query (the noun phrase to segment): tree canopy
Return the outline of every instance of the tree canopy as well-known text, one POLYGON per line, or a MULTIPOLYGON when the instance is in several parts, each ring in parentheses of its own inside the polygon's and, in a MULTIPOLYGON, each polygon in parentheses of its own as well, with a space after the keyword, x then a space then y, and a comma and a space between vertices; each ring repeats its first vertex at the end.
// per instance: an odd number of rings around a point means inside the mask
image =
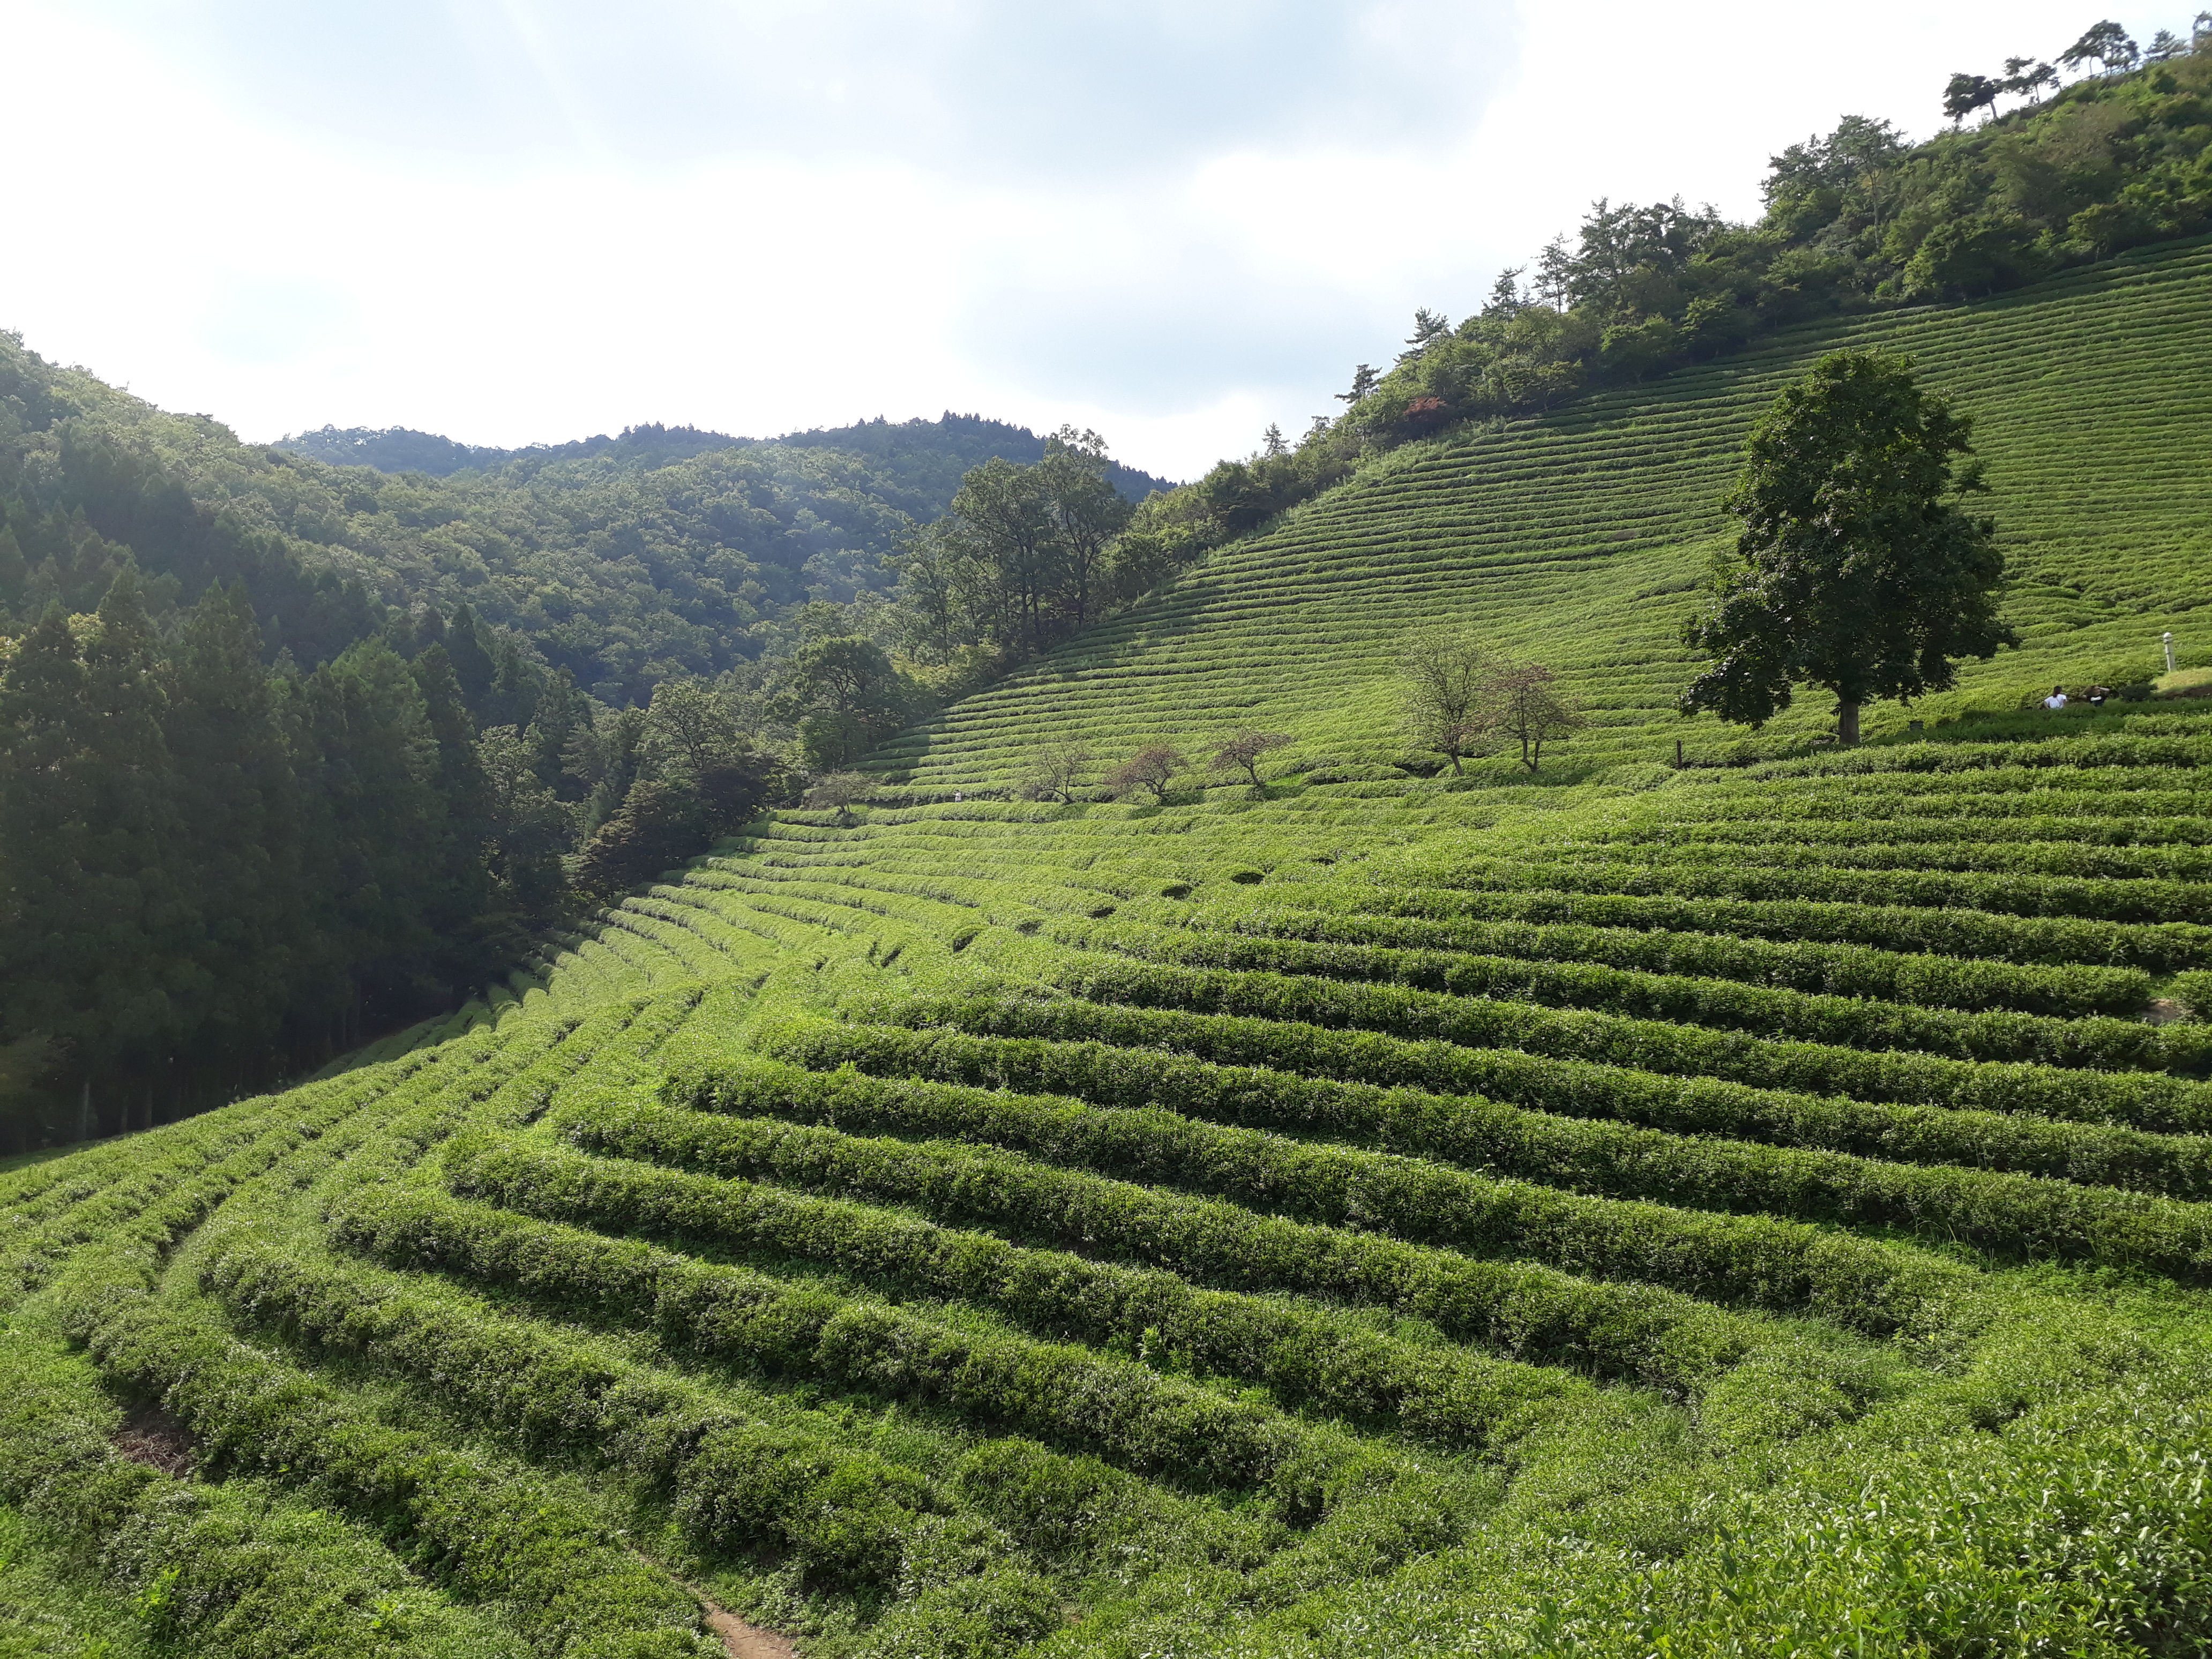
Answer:
POLYGON ((913 536, 899 561, 902 639, 908 647, 942 660, 961 647, 981 644, 1014 653, 1033 653, 1090 622, 1131 588, 1115 556, 1133 507, 1113 487, 1105 442, 1097 433, 1064 428, 1048 440, 1043 458, 1030 466, 994 457, 966 474, 945 516, 913 536))
POLYGON ((1918 384, 1909 359, 1850 349, 1828 355, 1780 395, 1746 441, 1746 465, 1725 506, 1743 525, 1733 556, 1715 572, 1712 605, 1686 624, 1684 639, 1710 661, 1680 697, 1681 708, 1759 726, 1790 703, 1793 686, 1815 684, 1836 697, 1841 740, 1856 742, 1860 705, 1876 698, 1913 698, 1952 686, 1960 657, 1988 657, 2018 637, 1996 617, 1995 590, 2004 569, 1990 519, 1969 513, 1964 501, 1984 489, 1971 449, 1971 418, 1918 384))

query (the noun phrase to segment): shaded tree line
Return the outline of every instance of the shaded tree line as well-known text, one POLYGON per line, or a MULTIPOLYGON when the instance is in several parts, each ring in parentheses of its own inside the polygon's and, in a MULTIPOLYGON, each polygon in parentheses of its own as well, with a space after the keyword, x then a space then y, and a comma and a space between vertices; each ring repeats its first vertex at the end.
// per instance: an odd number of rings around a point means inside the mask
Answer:
POLYGON ((1065 428, 1047 440, 1042 459, 1027 466, 995 457, 965 473, 945 514, 915 534, 895 561, 899 586, 898 642, 930 661, 950 662, 962 651, 984 647, 1002 659, 1040 651, 1160 580, 1170 569, 1141 539, 1125 536, 1135 509, 1114 487, 1107 447, 1098 434, 1065 428))
POLYGON ((126 551, 94 611, 71 614, 58 603, 0 651, 0 1133, 18 1145, 149 1125, 278 1082, 381 1032, 442 1011, 524 957, 532 933, 680 864, 790 791, 788 766, 746 729, 743 699, 724 684, 672 678, 644 708, 598 706, 562 671, 544 672, 465 610, 400 617, 307 672, 268 646, 243 582, 210 586, 190 608, 162 607, 126 551))

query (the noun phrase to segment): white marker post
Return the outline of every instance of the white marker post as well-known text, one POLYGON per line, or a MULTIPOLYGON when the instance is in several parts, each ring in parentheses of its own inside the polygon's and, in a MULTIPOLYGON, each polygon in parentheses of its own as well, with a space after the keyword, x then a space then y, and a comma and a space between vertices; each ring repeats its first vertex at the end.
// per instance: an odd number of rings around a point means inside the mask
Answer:
POLYGON ((2173 645, 2173 634, 2170 631, 2166 631, 2162 636, 2166 672, 2171 674, 2175 669, 2175 662, 2173 645))

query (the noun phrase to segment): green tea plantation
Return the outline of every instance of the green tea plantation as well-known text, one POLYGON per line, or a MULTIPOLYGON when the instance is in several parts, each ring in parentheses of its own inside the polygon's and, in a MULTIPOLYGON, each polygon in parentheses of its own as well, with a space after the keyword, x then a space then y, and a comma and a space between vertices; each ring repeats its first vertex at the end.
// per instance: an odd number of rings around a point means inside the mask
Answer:
POLYGON ((2212 630, 2212 244, 2131 255, 1998 301, 1827 325, 1537 419, 1400 450, 1118 617, 877 752, 859 804, 782 813, 631 898, 448 1021, 386 1040, 289 1092, 0 1170, 0 1655, 753 1656, 2172 1655, 2212 1641, 2212 702, 2184 696, 2212 630), (1692 666, 1679 641, 1747 428, 1782 385, 1838 343, 1898 349, 1975 416, 2009 569, 2002 609, 2024 640, 1923 706, 1870 708, 1864 746, 1835 750, 1816 697, 1756 735, 1672 713, 1692 666), (1436 773, 1397 729, 1396 642, 1440 621, 1553 665, 1592 720, 1531 774, 1504 757, 1436 773), (1190 757, 1164 799, 1097 798, 1106 768, 1155 743, 1190 757), (1020 799, 1016 782, 1048 744, 1092 752, 1073 804, 1020 799), (1241 728, 1285 732, 1255 787, 1204 763, 1241 728), (2131 693, 2045 713, 2051 683, 2131 693))

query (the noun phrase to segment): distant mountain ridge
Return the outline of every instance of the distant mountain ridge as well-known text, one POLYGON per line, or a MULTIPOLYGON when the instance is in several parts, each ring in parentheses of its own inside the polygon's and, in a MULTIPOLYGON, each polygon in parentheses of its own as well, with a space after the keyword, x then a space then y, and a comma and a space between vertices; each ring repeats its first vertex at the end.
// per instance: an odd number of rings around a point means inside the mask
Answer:
MULTIPOLYGON (((933 506, 927 517, 943 513, 964 472, 994 457, 1031 465, 1044 455, 1045 439, 1026 427, 948 410, 936 421, 917 418, 894 423, 880 416, 844 427, 810 428, 769 440, 736 436, 690 426, 640 425, 563 443, 507 448, 461 443, 449 437, 403 427, 382 428, 325 427, 279 439, 274 447, 336 465, 364 465, 389 475, 412 471, 444 478, 463 471, 495 471, 519 466, 526 476, 556 462, 607 459, 621 466, 650 470, 719 450, 764 447, 835 450, 871 457, 887 473, 933 506)), ((1115 462, 1109 468, 1116 489, 1133 501, 1176 487, 1174 482, 1115 462)))

